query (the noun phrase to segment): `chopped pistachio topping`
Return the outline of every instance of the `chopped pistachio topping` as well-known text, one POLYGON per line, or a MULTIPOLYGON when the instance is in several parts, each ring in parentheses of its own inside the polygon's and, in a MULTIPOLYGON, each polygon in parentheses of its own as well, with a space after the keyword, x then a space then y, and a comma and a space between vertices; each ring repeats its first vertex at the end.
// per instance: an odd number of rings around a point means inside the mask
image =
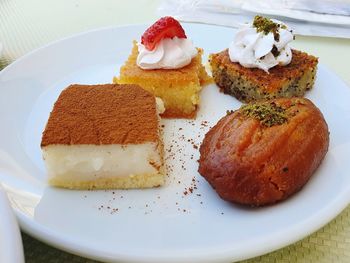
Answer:
POLYGON ((287 28, 286 26, 282 24, 283 25, 274 22, 270 19, 260 16, 258 16, 258 15, 254 17, 253 26, 256 28, 257 32, 262 32, 266 35, 271 32, 274 36, 275 41, 279 41, 280 36, 278 32, 279 28, 285 29, 287 28))
POLYGON ((259 120, 262 125, 269 127, 276 125, 280 125, 288 121, 288 117, 285 109, 277 105, 273 102, 265 102, 261 103, 257 103, 245 105, 240 108, 240 112, 244 115, 259 120))

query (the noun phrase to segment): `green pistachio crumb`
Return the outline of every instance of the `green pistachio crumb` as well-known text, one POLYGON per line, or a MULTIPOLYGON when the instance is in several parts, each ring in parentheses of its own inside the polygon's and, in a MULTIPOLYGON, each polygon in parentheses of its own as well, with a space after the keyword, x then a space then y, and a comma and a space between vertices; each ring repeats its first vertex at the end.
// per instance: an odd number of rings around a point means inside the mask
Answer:
POLYGON ((286 29, 288 28, 286 26, 282 24, 283 25, 273 22, 271 19, 267 18, 257 15, 256 17, 255 15, 253 22, 253 26, 256 28, 257 32, 262 32, 266 35, 270 33, 270 32, 273 33, 275 41, 279 41, 280 37, 279 33, 278 32, 279 28, 286 29))
POLYGON ((280 50, 279 52, 277 48, 274 44, 273 47, 271 51, 271 52, 274 56, 275 57, 279 56, 280 52, 280 50))
POLYGON ((288 121, 288 117, 285 109, 273 102, 263 102, 261 103, 256 103, 245 105, 240 108, 240 112, 245 116, 257 119, 263 125, 269 127, 276 125, 280 125, 288 121))

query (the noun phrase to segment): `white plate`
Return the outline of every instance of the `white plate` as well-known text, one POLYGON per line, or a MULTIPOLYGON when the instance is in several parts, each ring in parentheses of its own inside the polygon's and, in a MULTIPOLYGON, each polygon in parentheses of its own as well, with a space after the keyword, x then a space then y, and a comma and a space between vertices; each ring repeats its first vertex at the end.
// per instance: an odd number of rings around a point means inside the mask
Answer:
POLYGON ((1 217, 0 226, 0 262, 13 263, 19 263, 24 262, 23 250, 21 237, 17 223, 17 221, 14 215, 8 200, 6 194, 2 188, 0 182, 0 213, 1 217))
MULTIPOLYGON (((315 88, 307 94, 322 111, 329 125, 331 138, 329 151, 323 163, 306 186, 298 193, 283 203, 258 209, 251 209, 230 204, 220 199, 213 190, 197 172, 198 151, 191 143, 198 145, 209 128, 203 121, 207 121, 212 125, 230 109, 238 108, 240 103, 232 97, 219 93, 215 85, 207 86, 202 93, 201 108, 196 121, 176 120, 165 120, 165 146, 168 150, 173 143, 172 153, 167 152, 167 163, 170 168, 166 186, 157 189, 120 191, 73 191, 51 188, 46 185, 46 175, 40 149, 41 134, 53 104, 62 89, 72 83, 109 83, 130 52, 132 40, 139 38, 146 26, 127 26, 116 28, 109 28, 85 33, 57 42, 33 52, 13 63, 0 73, 0 122, 2 126, 0 140, 0 179, 4 184, 23 230, 41 240, 64 250, 84 256, 107 261, 140 262, 227 262, 260 255, 290 244, 308 235, 328 222, 348 205, 350 197, 350 178, 348 174, 348 157, 350 153, 350 89, 332 73, 320 65, 315 88), (193 177, 195 177, 197 189, 191 194, 184 195, 185 188, 191 187, 193 177)), ((230 43, 233 33, 232 29, 213 26, 185 24, 185 29, 196 45, 203 47, 206 54, 224 49, 230 43)))

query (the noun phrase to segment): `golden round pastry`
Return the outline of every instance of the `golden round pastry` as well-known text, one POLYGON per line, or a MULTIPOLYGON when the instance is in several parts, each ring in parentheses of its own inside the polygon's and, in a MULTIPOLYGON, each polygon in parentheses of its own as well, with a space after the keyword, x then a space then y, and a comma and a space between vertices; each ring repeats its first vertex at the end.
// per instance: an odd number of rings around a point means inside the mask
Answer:
POLYGON ((236 203, 254 206, 271 204, 285 199, 302 188, 320 164, 327 152, 329 143, 329 136, 328 127, 321 112, 310 100, 303 98, 280 98, 267 101, 263 101, 245 105, 236 111, 230 112, 217 123, 206 135, 200 148, 199 172, 217 192, 222 199, 236 203))

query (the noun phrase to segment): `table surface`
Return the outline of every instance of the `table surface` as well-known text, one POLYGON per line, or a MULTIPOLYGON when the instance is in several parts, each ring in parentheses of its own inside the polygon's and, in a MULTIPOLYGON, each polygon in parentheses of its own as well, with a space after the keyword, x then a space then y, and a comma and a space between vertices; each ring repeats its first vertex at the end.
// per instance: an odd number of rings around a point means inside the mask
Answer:
MULTIPOLYGON (((44 1, 38 0, 5 0, 0 2, 0 41, 4 45, 3 53, 0 57, 0 70, 18 58, 32 50, 55 40, 72 35, 76 33, 102 27, 132 24, 150 24, 157 18, 156 11, 160 1, 141 0, 135 1, 109 0, 48 0, 44 1)), ((245 261, 248 262, 350 262, 350 206, 348 206, 339 216, 323 228, 305 239, 287 247, 263 256, 245 261)), ((298 36, 294 42, 293 47, 313 54, 319 57, 320 62, 332 70, 350 86, 350 75, 348 63, 350 59, 350 39, 327 38, 298 36)), ((56 249, 40 242, 23 233, 22 233, 26 262, 96 262, 91 260, 72 255, 56 249)))

